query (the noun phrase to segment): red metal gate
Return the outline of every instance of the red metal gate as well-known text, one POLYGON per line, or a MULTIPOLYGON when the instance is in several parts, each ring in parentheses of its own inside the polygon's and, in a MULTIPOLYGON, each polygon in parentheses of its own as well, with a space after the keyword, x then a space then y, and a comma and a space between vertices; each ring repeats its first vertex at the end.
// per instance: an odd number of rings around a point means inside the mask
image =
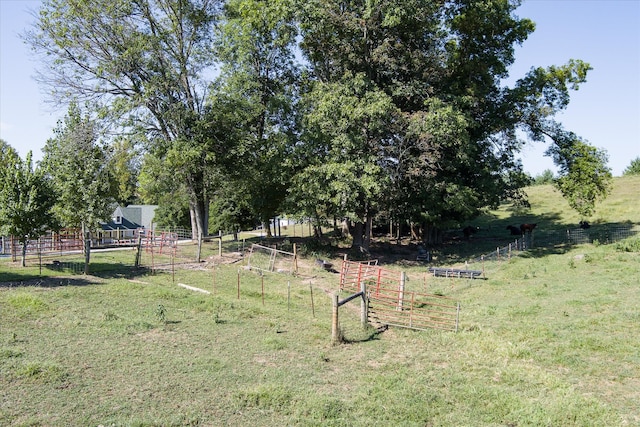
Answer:
POLYGON ((361 284, 364 283, 369 304, 368 317, 370 322, 387 325, 421 330, 430 329, 437 329, 457 331, 459 320, 459 303, 453 299, 445 296, 405 291, 406 273, 382 268, 372 261, 364 262, 357 262, 344 260, 341 268, 340 285, 340 290, 356 293, 361 291, 361 284))

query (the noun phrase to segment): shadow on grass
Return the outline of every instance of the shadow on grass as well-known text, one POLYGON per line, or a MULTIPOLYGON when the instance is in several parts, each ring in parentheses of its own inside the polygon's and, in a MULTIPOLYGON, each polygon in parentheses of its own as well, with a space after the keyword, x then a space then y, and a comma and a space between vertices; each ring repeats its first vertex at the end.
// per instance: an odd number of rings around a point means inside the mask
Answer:
POLYGON ((96 280, 89 277, 76 277, 72 276, 66 277, 32 277, 26 276, 23 278, 15 280, 4 280, 3 274, 0 274, 0 288, 35 287, 51 287, 74 286, 81 286, 94 285, 98 283, 96 280))
POLYGON ((89 275, 84 275, 84 263, 64 262, 55 261, 42 265, 42 274, 34 273, 34 266, 24 267, 25 271, 21 271, 22 267, 12 268, 8 271, 0 271, 0 288, 23 287, 29 286, 46 287, 73 286, 82 286, 100 284, 103 279, 110 279, 123 278, 130 279, 148 274, 150 269, 143 267, 134 267, 121 264, 105 263, 89 263, 89 275))
POLYGON ((384 331, 388 330, 388 325, 384 325, 376 328, 374 327, 369 327, 362 332, 361 336, 348 338, 342 336, 341 342, 344 344, 352 344, 370 342, 380 340, 380 336, 384 331))
MULTIPOLYGON (((628 238, 637 237, 640 233, 640 227, 636 224, 629 222, 593 223, 589 228, 583 229, 577 224, 565 224, 557 214, 524 216, 515 216, 499 220, 495 218, 478 220, 480 231, 467 240, 461 234, 460 230, 450 230, 446 232, 443 244, 426 247, 433 259, 423 265, 428 266, 436 266, 458 264, 466 261, 480 259, 483 255, 486 259, 499 248, 503 249, 509 245, 515 248, 514 242, 523 236, 511 236, 507 226, 523 223, 538 223, 532 237, 525 236, 528 249, 517 254, 521 256, 540 258, 550 255, 566 253, 576 244, 612 244, 628 238)), ((402 264, 407 262, 418 265, 415 261, 418 254, 419 241, 403 245, 376 242, 371 249, 371 258, 379 259, 384 264, 402 264)))

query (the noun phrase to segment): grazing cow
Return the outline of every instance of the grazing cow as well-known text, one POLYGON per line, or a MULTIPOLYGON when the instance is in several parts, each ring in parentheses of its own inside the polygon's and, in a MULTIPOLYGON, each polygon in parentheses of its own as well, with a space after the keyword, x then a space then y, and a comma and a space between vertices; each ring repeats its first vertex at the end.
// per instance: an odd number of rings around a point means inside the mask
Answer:
POLYGON ((470 225, 462 229, 464 235, 466 239, 469 239, 471 235, 477 233, 475 232, 479 231, 479 227, 475 227, 470 225))
POLYGON ((520 228, 517 227, 512 225, 508 225, 505 229, 509 230, 511 235, 521 235, 521 231, 520 228))
POLYGON ((532 224, 521 224, 520 226, 520 230, 522 234, 529 233, 531 233, 533 230, 537 225, 536 223, 532 224))
POLYGON ((586 229, 590 228, 590 224, 586 221, 580 221, 579 223, 579 227, 582 229, 586 229))

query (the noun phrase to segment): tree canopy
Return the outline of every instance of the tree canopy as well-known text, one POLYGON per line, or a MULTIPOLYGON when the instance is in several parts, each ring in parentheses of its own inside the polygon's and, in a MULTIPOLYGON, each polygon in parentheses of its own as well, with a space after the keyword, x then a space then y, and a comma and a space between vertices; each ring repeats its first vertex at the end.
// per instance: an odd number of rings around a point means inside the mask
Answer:
MULTIPOLYGON (((526 140, 549 145, 548 153, 561 170, 556 183, 575 209, 590 215, 595 202, 606 194, 610 177, 605 154, 564 128, 554 117, 568 105, 570 92, 586 81, 590 65, 574 58, 561 65, 533 68, 511 86, 505 85, 516 48, 536 29, 532 20, 517 17, 518 0, 268 0, 46 0, 40 10, 38 23, 25 39, 47 59, 40 78, 59 100, 79 99, 93 106, 96 117, 107 121, 114 130, 136 136, 144 151, 140 190, 149 199, 164 200, 176 207, 188 204, 194 236, 207 233, 211 200, 220 219, 214 222, 236 227, 254 218, 263 221, 283 212, 324 221, 338 218, 352 224, 353 245, 366 251, 373 221, 379 216, 398 223, 412 223, 425 241, 439 241, 438 229, 462 223, 506 199, 523 200, 521 188, 529 182, 517 157, 526 140)), ((120 183, 127 183, 126 167, 120 167, 120 183)))
POLYGON ((211 138, 202 134, 204 110, 208 81, 205 77, 213 63, 212 50, 213 25, 219 15, 220 3, 212 0, 78 0, 51 0, 43 2, 35 28, 25 38, 37 52, 43 54, 45 67, 40 71, 40 79, 50 90, 51 98, 63 103, 72 100, 91 102, 100 114, 119 126, 145 135, 150 153, 163 159, 165 165, 181 178, 189 195, 194 234, 206 234, 208 195, 206 185, 206 168, 212 157, 211 138))

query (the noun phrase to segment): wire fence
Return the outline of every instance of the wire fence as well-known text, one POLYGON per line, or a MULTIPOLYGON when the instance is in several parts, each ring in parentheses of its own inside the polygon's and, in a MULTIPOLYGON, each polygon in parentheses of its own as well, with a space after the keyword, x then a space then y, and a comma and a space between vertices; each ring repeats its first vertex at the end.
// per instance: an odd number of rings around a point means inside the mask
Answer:
MULTIPOLYGON (((611 244, 640 234, 640 225, 626 224, 614 226, 602 226, 592 229, 581 229, 581 228, 561 230, 536 230, 532 233, 523 235, 504 246, 498 246, 495 250, 470 259, 457 266, 456 272, 482 271, 482 277, 486 277, 487 271, 498 266, 500 261, 507 261, 523 252, 538 249, 552 248, 567 245, 590 244, 611 244)), ((474 274, 461 274, 460 277, 474 278, 479 276, 474 274)))
MULTIPOLYGON (((258 231, 222 234, 206 237, 200 242, 191 240, 190 229, 164 229, 152 231, 139 230, 134 237, 116 244, 95 238, 91 242, 91 262, 99 261, 101 269, 119 269, 125 267, 139 267, 153 270, 169 268, 174 265, 203 262, 210 262, 215 264, 233 262, 245 262, 255 239, 259 239, 260 245, 268 248, 258 250, 269 252, 264 259, 264 267, 259 261, 259 253, 254 259, 253 264, 256 268, 289 270, 295 239, 290 237, 268 239, 258 231), (275 262, 286 261, 286 266, 276 266, 271 256, 276 253, 275 262)), ((594 226, 588 229, 545 230, 537 229, 531 234, 524 235, 483 254, 451 266, 460 277, 480 277, 474 272, 481 271, 484 278, 502 262, 526 251, 557 247, 561 245, 592 244, 610 244, 640 234, 640 225, 622 224, 613 226, 594 226), (473 274, 463 274, 459 271, 473 271, 473 274)), ((40 238, 27 241, 26 265, 43 265, 48 268, 78 272, 83 270, 77 266, 84 263, 83 240, 80 231, 71 229, 46 234, 40 238)), ((21 260, 22 245, 16 238, 0 237, 0 255, 11 256, 13 261, 21 260)), ((446 271, 443 275, 448 276, 450 272, 446 271)))

